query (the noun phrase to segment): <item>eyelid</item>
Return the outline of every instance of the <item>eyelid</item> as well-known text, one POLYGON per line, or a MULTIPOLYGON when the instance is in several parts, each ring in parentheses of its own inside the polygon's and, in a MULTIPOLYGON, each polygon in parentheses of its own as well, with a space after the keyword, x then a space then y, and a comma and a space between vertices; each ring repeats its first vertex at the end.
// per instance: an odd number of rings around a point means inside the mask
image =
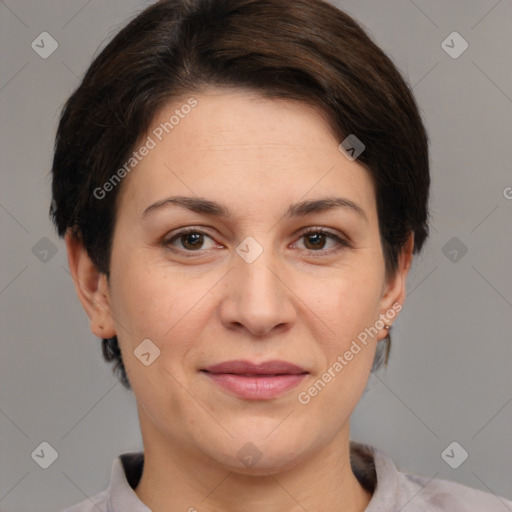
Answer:
POLYGON ((189 251, 172 247, 171 243, 178 239, 182 236, 191 233, 196 233, 204 235, 210 238, 215 241, 214 236, 209 233, 204 227, 194 226, 186 226, 178 229, 165 236, 162 241, 162 244, 166 247, 177 252, 186 253, 190 255, 195 253, 199 254, 203 253, 209 250, 201 249, 194 251, 189 251))
POLYGON ((345 235, 334 230, 320 226, 311 226, 298 231, 300 235, 308 234, 312 232, 315 233, 320 232, 335 237, 348 244, 350 239, 345 235))
POLYGON ((344 235, 338 233, 327 228, 319 226, 312 226, 299 231, 299 239, 311 233, 322 233, 335 240, 338 246, 338 247, 333 248, 325 250, 321 249, 316 251, 312 250, 304 249, 310 254, 314 257, 318 257, 327 256, 340 251, 340 250, 353 247, 349 238, 344 235))

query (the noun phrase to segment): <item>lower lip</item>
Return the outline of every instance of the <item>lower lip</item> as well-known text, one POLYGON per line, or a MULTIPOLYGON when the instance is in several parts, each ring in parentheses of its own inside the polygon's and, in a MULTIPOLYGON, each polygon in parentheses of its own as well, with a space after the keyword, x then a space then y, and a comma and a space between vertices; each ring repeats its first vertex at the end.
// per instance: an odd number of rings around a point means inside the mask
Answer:
POLYGON ((292 374, 273 376, 246 376, 231 374, 216 374, 205 372, 207 376, 224 389, 240 397, 248 399, 269 399, 274 398, 295 387, 302 381, 307 374, 292 374))

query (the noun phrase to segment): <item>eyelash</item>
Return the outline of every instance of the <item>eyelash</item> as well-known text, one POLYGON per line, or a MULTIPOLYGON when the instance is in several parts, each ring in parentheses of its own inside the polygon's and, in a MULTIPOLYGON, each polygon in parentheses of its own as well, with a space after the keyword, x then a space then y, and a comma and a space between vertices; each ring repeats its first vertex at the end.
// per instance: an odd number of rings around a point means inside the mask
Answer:
MULTIPOLYGON (((310 227, 301 233, 299 239, 311 234, 323 234, 337 242, 338 246, 337 248, 326 250, 318 250, 304 249, 309 252, 310 252, 313 257, 321 257, 329 255, 351 246, 346 240, 331 232, 319 227, 310 227)), ((204 235, 210 238, 212 238, 207 232, 192 227, 188 227, 178 231, 171 237, 163 241, 163 245, 171 250, 188 253, 186 257, 194 257, 194 253, 200 253, 205 250, 198 250, 194 251, 183 249, 177 249, 169 246, 176 240, 185 235, 192 234, 197 234, 204 235)))

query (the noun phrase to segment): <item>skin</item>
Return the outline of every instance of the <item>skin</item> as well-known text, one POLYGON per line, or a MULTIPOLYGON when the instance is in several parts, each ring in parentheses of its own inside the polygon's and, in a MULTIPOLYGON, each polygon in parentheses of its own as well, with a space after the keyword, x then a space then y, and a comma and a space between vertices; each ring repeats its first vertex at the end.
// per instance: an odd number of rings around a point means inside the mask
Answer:
MULTIPOLYGON (((359 335, 405 297, 405 285, 412 258, 413 235, 403 249, 396 274, 386 276, 378 225, 375 191, 368 171, 356 161, 349 161, 338 149, 339 142, 318 109, 290 100, 267 100, 248 90, 209 89, 194 96, 199 104, 124 178, 118 204, 109 280, 95 268, 79 239, 66 235, 69 263, 80 300, 89 317, 92 333, 101 338, 117 335, 128 375, 137 400, 146 463, 136 494, 151 510, 182 511, 194 508, 200 511, 364 511, 371 498, 352 473, 349 458, 350 417, 366 386, 378 342, 387 336, 384 328, 305 406, 298 401, 298 394, 314 384, 359 335), (273 400, 247 400, 227 393, 198 370, 231 359, 245 359, 257 362, 279 359, 303 366, 309 373, 300 385, 273 400), (225 218, 196 213, 175 205, 143 216, 146 207, 174 195, 205 198, 228 206, 233 217, 225 218), (351 200, 363 209, 366 219, 348 208, 337 208, 300 217, 282 217, 291 203, 333 195, 351 200), (147 367, 133 354, 136 347, 147 337, 160 349, 160 356, 147 367), (264 251, 250 264, 236 253, 237 245, 251 235, 264 251), (236 454, 249 441, 263 454, 255 466, 247 467, 236 454), (169 241, 178 229, 189 225, 207 233, 197 246, 190 236, 169 241), (350 243, 345 247, 332 239, 303 235, 307 227, 322 227, 350 243)), ((151 126, 166 121, 182 103, 174 101, 159 112, 151 126)))

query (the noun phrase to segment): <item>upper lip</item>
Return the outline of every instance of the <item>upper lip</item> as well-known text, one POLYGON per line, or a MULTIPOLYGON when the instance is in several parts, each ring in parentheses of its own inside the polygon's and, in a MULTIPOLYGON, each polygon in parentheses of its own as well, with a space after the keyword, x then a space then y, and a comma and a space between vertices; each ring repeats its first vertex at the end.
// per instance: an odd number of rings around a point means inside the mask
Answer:
POLYGON ((204 368, 204 371, 216 374, 238 374, 261 375, 297 374, 309 373, 305 369, 291 363, 285 361, 275 360, 259 363, 259 364, 244 360, 230 360, 204 368))

